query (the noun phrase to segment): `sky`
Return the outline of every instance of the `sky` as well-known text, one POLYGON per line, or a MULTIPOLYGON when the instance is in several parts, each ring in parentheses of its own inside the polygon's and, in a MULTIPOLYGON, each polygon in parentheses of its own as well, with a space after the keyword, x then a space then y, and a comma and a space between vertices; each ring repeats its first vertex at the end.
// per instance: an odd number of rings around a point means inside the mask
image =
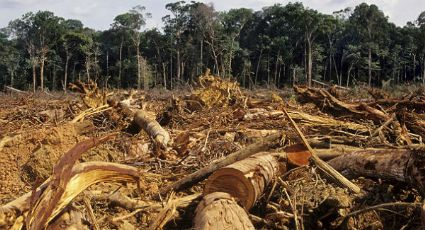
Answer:
MULTIPOLYGON (((31 11, 35 12, 39 10, 48 10, 53 12, 58 16, 64 17, 66 19, 77 19, 82 21, 85 26, 98 30, 104 30, 109 28, 115 16, 126 12, 134 6, 141 5, 146 7, 146 11, 151 13, 152 17, 147 20, 146 28, 161 27, 162 23, 161 18, 169 13, 165 8, 166 3, 175 2, 172 0, 123 0, 119 1, 115 0, 0 0, 0 28, 5 27, 12 20, 20 17, 25 13, 31 11)), ((343 9, 347 7, 353 7, 363 2, 377 5, 389 18, 389 20, 399 26, 403 26, 409 21, 414 21, 422 11, 425 11, 425 0, 300 0, 306 7, 315 9, 321 12, 330 14, 335 11, 343 9)), ((284 5, 291 0, 206 0, 208 1, 198 0, 200 2, 211 3, 215 6, 216 10, 222 11, 234 8, 251 8, 255 10, 260 10, 264 7, 279 3, 284 5)))

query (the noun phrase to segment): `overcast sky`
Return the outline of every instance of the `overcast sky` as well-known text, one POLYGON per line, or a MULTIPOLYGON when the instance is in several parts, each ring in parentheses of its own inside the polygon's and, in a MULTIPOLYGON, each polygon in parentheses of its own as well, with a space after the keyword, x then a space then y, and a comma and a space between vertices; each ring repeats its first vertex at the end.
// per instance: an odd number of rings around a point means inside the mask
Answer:
MULTIPOLYGON (((135 5, 142 5, 146 7, 148 12, 152 13, 152 18, 147 21, 147 27, 162 27, 161 18, 168 13, 165 9, 165 5, 174 0, 123 0, 119 1, 115 0, 0 0, 0 28, 7 26, 9 21, 18 18, 23 14, 29 11, 48 10, 53 12, 57 15, 69 19, 78 19, 82 21, 85 26, 99 30, 108 29, 113 20, 116 15, 126 12, 135 5)), ((425 0, 302 0, 303 4, 310 8, 316 9, 324 13, 330 13, 348 7, 352 7, 357 5, 362 2, 366 2, 370 4, 376 4, 389 18, 389 20, 400 26, 405 25, 407 21, 414 21, 422 11, 425 11, 425 0)), ((212 2, 217 10, 225 10, 244 7, 259 10, 263 7, 272 5, 276 3, 286 4, 291 1, 281 0, 282 1, 271 0, 215 0, 203 1, 199 1, 207 3, 212 2)))

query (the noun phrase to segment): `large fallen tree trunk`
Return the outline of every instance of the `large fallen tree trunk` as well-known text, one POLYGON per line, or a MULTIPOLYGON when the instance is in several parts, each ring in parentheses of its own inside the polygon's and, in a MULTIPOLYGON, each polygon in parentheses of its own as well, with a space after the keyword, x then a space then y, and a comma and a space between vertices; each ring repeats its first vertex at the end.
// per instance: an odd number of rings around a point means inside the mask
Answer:
POLYGON ((279 176, 286 172, 288 167, 288 162, 295 164, 296 166, 307 165, 310 156, 309 152, 303 151, 304 152, 278 153, 274 153, 266 152, 260 153, 217 170, 209 177, 205 185, 204 194, 208 194, 216 192, 223 192, 228 193, 237 199, 245 209, 249 210, 263 193, 266 186, 277 176, 279 176))
POLYGON ((206 178, 212 173, 218 169, 226 166, 238 161, 246 158, 254 154, 268 149, 277 144, 282 135, 281 133, 277 133, 266 137, 260 141, 250 145, 245 148, 231 154, 222 159, 215 162, 197 171, 183 178, 168 186, 161 190, 161 193, 166 193, 172 190, 177 191, 189 185, 194 184, 206 178))
POLYGON ((203 199, 199 204, 196 210, 196 214, 194 220, 194 230, 199 230, 231 229, 249 230, 253 230, 255 229, 246 212, 243 208, 239 206, 233 197, 227 193, 220 192, 217 192, 206 195, 203 199))
POLYGON ((416 187, 423 192, 425 192, 425 175, 423 172, 425 165, 425 149, 419 149, 412 150, 408 149, 388 149, 386 150, 363 150, 345 154, 341 156, 328 161, 329 164, 338 171, 342 171, 357 176, 367 176, 377 178, 395 180, 409 183, 416 187))

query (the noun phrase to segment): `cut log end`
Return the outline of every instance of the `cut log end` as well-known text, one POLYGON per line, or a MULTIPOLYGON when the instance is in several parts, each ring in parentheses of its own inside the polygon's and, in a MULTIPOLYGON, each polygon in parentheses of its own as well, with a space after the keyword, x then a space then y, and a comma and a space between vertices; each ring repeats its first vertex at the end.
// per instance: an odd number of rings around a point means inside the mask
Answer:
POLYGON ((224 168, 217 171, 209 177, 206 185, 204 190, 204 194, 208 194, 216 192, 224 192, 229 194, 238 199, 244 207, 251 207, 255 202, 255 190, 253 185, 245 175, 239 170, 232 168, 224 168))
POLYGON ((194 229, 197 230, 230 229, 253 230, 255 229, 246 212, 243 208, 239 206, 235 200, 230 194, 221 192, 217 192, 206 195, 203 199, 199 204, 196 210, 196 214, 194 220, 194 229))
POLYGON ((266 152, 264 153, 260 153, 248 158, 218 170, 211 175, 205 185, 204 194, 207 194, 215 192, 225 192, 230 194, 236 199, 248 210, 254 205, 256 201, 263 192, 267 184, 276 176, 286 171, 286 153, 270 153, 266 152))

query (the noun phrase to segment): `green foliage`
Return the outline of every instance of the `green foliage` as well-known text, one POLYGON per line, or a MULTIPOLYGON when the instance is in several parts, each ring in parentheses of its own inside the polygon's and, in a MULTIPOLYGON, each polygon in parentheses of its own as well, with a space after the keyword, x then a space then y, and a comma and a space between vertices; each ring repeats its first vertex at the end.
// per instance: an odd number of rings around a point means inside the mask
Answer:
POLYGON ((48 11, 29 12, 10 22, 8 27, 0 30, 0 87, 6 85, 26 89, 31 85, 44 87, 43 82, 51 89, 64 88, 69 81, 93 79, 105 87, 150 87, 160 85, 171 90, 180 84, 194 83, 199 75, 209 68, 215 74, 228 78, 235 78, 245 87, 253 88, 257 85, 284 87, 293 83, 309 83, 313 79, 348 86, 366 84, 379 87, 382 80, 390 80, 393 85, 414 82, 425 82, 425 11, 404 26, 399 27, 388 21, 388 17, 376 6, 363 3, 353 9, 347 8, 328 15, 306 7, 301 3, 276 4, 255 12, 251 9, 239 8, 220 12, 215 10, 213 5, 192 1, 178 1, 166 5, 169 14, 163 17, 164 28, 143 30, 150 15, 143 6, 135 6, 127 12, 116 16, 108 30, 98 31, 85 27, 81 21, 74 19, 64 19, 48 11))

